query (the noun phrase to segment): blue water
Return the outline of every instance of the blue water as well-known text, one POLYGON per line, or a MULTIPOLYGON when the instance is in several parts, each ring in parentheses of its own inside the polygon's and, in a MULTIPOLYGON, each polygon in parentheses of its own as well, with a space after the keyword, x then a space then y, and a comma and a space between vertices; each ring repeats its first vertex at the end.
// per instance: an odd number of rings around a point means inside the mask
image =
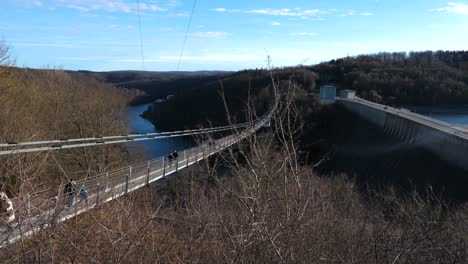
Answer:
POLYGON ((449 112, 454 110, 449 110, 445 112, 444 111, 432 112, 417 112, 420 114, 448 123, 452 125, 461 126, 468 126, 468 113, 465 112, 467 111, 449 112))
MULTIPOLYGON (((169 153, 175 150, 179 151, 195 146, 196 144, 192 138, 193 137, 176 137, 178 138, 157 139, 133 143, 129 143, 128 146, 130 152, 135 151, 142 148, 145 154, 151 158, 156 158, 167 155, 169 153)), ((135 106, 128 109, 127 115, 130 121, 130 128, 132 132, 141 133, 148 133, 159 132, 155 126, 151 122, 139 116, 148 108, 149 104, 144 105, 135 106)))
POLYGON ((424 115, 429 116, 435 119, 449 123, 455 125, 468 125, 468 114, 445 114, 447 113, 442 114, 436 113, 438 114, 426 114, 424 115))

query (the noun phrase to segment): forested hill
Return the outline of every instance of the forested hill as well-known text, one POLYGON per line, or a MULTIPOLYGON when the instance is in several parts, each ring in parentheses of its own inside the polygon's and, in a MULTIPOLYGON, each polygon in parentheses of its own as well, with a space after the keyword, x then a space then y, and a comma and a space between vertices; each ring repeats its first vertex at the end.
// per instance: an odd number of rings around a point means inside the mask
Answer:
POLYGON ((345 88, 357 90, 358 94, 362 97, 373 101, 391 105, 455 105, 468 104, 468 51, 439 51, 435 52, 427 51, 426 52, 394 53, 383 53, 338 59, 316 65, 310 68, 319 74, 321 83, 331 82, 336 84, 341 88, 345 88))
POLYGON ((93 78, 99 81, 108 83, 118 87, 124 87, 130 89, 136 89, 144 91, 145 94, 137 97, 130 103, 134 105, 151 102, 158 98, 163 98, 180 92, 186 88, 209 79, 217 80, 217 78, 230 74, 230 72, 220 71, 195 71, 191 72, 179 71, 171 72, 135 71, 122 71, 100 72, 82 71, 71 71, 69 72, 75 75, 81 75, 93 78))
MULTIPOLYGON (((0 66, 0 102, 1 106, 0 117, 0 142, 10 142, 33 141, 51 139, 79 138, 112 135, 126 134, 130 132, 125 122, 122 122, 122 113, 125 113, 127 104, 134 96, 138 95, 137 91, 116 88, 110 85, 82 76, 76 76, 60 70, 40 70, 0 66)), ((5 190, 13 196, 30 191, 35 193, 45 188, 54 189, 69 177, 94 175, 123 166, 127 157, 125 146, 109 145, 100 148, 88 148, 82 151, 68 150, 64 149, 57 152, 43 152, 31 155, 8 155, 0 157, 0 190, 5 190)))
MULTIPOLYGON (((154 122, 158 128, 166 130, 181 129, 189 127, 195 127, 201 124, 205 126, 214 125, 212 126, 226 125, 226 110, 222 94, 231 115, 235 117, 237 122, 245 121, 248 101, 253 105, 257 114, 262 115, 271 108, 274 99, 270 72, 263 70, 246 70, 227 75, 223 75, 193 78, 182 78, 170 82, 166 82, 154 87, 155 90, 160 89, 166 90, 173 89, 175 93, 164 101, 155 104, 143 115, 154 122)), ((288 86, 288 80, 295 82, 298 89, 302 92, 301 97, 306 98, 307 90, 313 90, 317 76, 313 73, 303 68, 291 68, 274 71, 275 82, 279 82, 280 88, 288 86)))

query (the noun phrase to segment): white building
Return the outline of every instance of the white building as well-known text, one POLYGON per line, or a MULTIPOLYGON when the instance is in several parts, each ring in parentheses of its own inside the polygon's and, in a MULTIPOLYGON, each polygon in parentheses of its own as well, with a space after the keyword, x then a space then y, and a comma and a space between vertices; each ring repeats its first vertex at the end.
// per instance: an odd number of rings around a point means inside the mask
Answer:
POLYGON ((340 93, 340 97, 344 99, 355 99, 356 95, 356 92, 353 90, 341 90, 340 93))

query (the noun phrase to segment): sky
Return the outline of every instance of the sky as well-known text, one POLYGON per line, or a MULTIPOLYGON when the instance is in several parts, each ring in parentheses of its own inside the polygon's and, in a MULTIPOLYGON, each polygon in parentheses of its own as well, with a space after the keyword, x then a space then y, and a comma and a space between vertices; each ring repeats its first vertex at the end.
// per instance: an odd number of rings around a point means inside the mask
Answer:
POLYGON ((303 64, 309 65, 341 57, 385 51, 391 52, 433 50, 468 50, 468 2, 439 0, 282 0, 163 0, 0 0, 0 36, 10 47, 16 59, 17 66, 35 68, 60 68, 74 70, 108 71, 117 70, 140 70, 155 71, 236 70, 267 67, 267 56, 271 56, 271 65, 276 67, 303 64), (141 47, 138 8, 140 16, 143 53, 141 47), (188 32, 187 31, 194 3, 196 3, 188 32))

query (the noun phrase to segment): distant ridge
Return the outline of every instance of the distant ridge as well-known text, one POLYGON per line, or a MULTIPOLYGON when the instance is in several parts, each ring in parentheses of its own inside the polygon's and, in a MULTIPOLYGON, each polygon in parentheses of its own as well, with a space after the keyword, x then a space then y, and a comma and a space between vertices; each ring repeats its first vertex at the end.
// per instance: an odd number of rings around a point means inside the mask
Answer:
POLYGON ((176 79, 184 77, 201 77, 208 76, 223 75, 233 73, 228 71, 209 71, 205 70, 199 71, 144 71, 130 70, 114 71, 102 72, 83 70, 76 71, 66 71, 75 74, 81 74, 105 82, 116 85, 126 86, 129 83, 137 83, 153 81, 170 80, 176 79))

